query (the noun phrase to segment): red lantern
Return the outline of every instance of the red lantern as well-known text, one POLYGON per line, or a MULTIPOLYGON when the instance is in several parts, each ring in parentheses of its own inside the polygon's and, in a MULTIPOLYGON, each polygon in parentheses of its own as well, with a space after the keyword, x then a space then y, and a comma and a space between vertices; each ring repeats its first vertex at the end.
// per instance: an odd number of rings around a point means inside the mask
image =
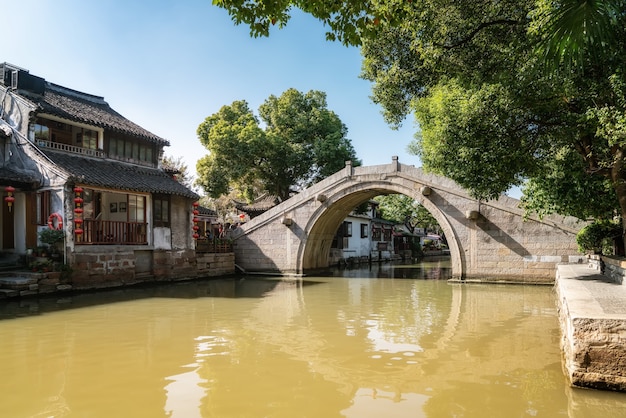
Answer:
POLYGON ((194 239, 198 239, 199 238, 199 234, 195 233, 194 232, 193 237, 194 239))
POLYGON ((193 219, 194 224, 195 223, 199 222, 199 218, 195 217, 193 219))
POLYGON ((194 208, 197 208, 199 206, 199 202, 193 202, 193 204, 192 204, 194 208))
POLYGON ((77 208, 74 209, 74 212, 77 214, 82 214, 84 212, 82 208, 77 207, 77 208))
POLYGON ((15 199, 12 195, 15 190, 15 188, 11 186, 6 186, 4 191, 8 194, 4 199, 7 204, 9 211, 10 212, 11 212, 12 206, 15 200, 15 199))
POLYGON ((83 219, 81 218, 76 218, 74 221, 75 224, 77 225, 81 225, 83 223, 83 219))
POLYGON ((73 189, 75 193, 79 194, 83 192, 83 188, 82 188, 78 186, 73 189))
POLYGON ((199 215, 199 211, 197 210, 193 210, 192 214, 193 213, 195 215, 199 215))
POLYGON ((199 230, 199 226, 197 225, 195 225, 191 228, 195 231, 198 231, 199 230))
POLYGON ((76 203, 79 207, 81 203, 83 203, 84 200, 82 198, 78 197, 77 196, 74 200, 75 204, 76 203))
POLYGON ((74 230, 74 233, 77 235, 82 235, 84 231, 82 230, 84 229, 78 228, 74 230))
POLYGON ((15 199, 13 196, 8 196, 4 198, 4 199, 8 206, 9 212, 11 212, 12 206, 15 199))

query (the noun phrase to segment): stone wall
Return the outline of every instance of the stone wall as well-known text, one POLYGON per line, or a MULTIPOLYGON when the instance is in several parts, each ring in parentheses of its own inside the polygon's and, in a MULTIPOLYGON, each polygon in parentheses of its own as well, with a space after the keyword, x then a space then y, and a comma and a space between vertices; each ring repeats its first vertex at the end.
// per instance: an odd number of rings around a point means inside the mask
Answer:
POLYGON ((610 278, 614 283, 622 285, 626 276, 626 261, 622 258, 607 256, 599 256, 595 255, 591 256, 590 265, 592 265, 598 270, 604 270, 604 275, 610 278))
POLYGON ((69 262, 72 267, 72 274, 71 285, 77 289, 100 288, 129 285, 146 282, 186 280, 209 277, 227 276, 235 274, 234 253, 213 254, 209 253, 197 253, 193 250, 175 250, 171 251, 161 250, 147 251, 143 249, 136 251, 132 248, 121 246, 107 246, 106 251, 96 247, 91 251, 87 250, 72 254, 69 262))

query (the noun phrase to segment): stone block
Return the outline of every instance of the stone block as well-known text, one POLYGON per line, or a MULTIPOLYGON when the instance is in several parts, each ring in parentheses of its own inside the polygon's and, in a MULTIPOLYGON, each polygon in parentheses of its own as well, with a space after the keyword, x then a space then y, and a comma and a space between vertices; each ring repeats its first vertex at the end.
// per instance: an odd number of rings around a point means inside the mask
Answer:
POLYGON ((23 297, 34 296, 38 294, 38 291, 36 290, 21 290, 19 293, 20 297, 23 297))

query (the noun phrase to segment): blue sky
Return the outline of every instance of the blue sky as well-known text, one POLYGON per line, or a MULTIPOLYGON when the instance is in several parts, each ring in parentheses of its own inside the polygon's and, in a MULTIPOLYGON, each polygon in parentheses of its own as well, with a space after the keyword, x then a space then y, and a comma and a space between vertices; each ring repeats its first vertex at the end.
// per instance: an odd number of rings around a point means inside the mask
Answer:
POLYGON ((205 118, 236 100, 246 100, 255 112, 270 94, 278 95, 292 87, 301 91, 320 90, 327 94, 328 108, 337 113, 345 125, 359 158, 367 165, 388 163, 397 154, 402 163, 420 166, 418 158, 407 153, 406 148, 417 129, 411 117, 395 132, 383 120, 380 107, 371 102, 371 83, 358 78, 361 68, 360 50, 325 40, 323 24, 307 16, 298 13, 284 30, 275 29, 269 38, 251 38, 247 26, 235 26, 225 11, 211 5, 211 0, 166 1, 122 0, 91 1, 87 0, 19 0, 3 5, 3 46, 0 52, 0 62, 9 62, 51 82, 81 91, 102 96, 118 113, 171 142, 165 154, 175 157, 182 157, 194 176, 196 161, 208 152, 197 140, 196 129, 205 118))

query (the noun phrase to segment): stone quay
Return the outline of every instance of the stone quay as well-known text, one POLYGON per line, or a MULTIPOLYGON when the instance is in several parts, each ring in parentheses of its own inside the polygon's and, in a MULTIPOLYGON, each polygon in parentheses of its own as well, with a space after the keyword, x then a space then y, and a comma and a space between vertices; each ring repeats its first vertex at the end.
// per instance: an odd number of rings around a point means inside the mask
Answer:
POLYGON ((557 275, 555 285, 561 330, 561 344, 564 355, 564 368, 573 386, 596 389, 626 392, 626 286, 622 285, 626 262, 607 257, 591 256, 586 264, 564 264, 557 266, 557 275))

